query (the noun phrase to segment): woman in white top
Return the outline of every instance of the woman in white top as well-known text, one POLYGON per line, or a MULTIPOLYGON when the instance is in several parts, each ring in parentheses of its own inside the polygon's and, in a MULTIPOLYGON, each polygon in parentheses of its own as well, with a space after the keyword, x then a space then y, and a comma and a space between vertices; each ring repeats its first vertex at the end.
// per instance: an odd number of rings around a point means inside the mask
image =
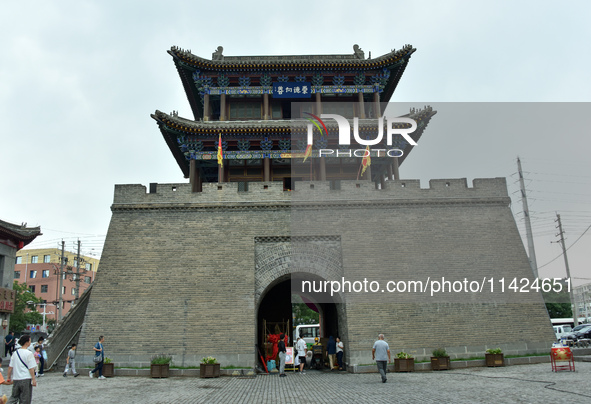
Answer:
POLYGON ((340 337, 336 337, 336 351, 337 361, 339 368, 339 370, 343 370, 343 358, 344 350, 343 352, 344 345, 342 341, 341 342, 340 337))

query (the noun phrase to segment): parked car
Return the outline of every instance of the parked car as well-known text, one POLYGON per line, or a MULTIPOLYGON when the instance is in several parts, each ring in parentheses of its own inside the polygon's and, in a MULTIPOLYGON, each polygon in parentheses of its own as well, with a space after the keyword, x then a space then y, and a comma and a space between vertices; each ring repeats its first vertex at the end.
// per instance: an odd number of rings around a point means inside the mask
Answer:
POLYGON ((584 328, 591 327, 591 324, 581 324, 579 325, 578 325, 572 329, 572 332, 576 332, 579 331, 584 328))
POLYGON ((577 330, 574 334, 576 335, 577 339, 577 340, 584 339, 591 339, 591 326, 588 327, 584 328, 583 328, 578 331, 577 330))
POLYGON ((583 337, 578 336, 581 335, 587 335, 586 333, 590 331, 591 331, 591 324, 583 324, 574 328, 572 332, 564 335, 560 338, 564 338, 571 341, 575 342, 583 337), (581 334, 581 333, 585 333, 586 334, 581 334))

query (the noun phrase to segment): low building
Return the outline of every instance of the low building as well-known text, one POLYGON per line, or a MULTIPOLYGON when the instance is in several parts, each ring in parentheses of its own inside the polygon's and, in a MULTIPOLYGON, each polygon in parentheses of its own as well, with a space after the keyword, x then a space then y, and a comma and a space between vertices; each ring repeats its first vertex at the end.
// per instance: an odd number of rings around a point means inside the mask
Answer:
POLYGON ((0 220, 0 294, 2 295, 0 299, 0 315, 2 326, 0 335, 3 339, 8 331, 10 314, 14 312, 15 294, 12 290, 15 262, 15 258, 19 250, 33 241, 41 232, 40 227, 26 227, 26 224, 17 225, 0 220))
MULTIPOLYGON (((25 249, 17 252, 14 270, 14 280, 27 285, 30 290, 47 305, 45 311, 53 313, 46 315, 46 319, 58 319, 58 307, 60 299, 60 280, 59 275, 62 250, 57 248, 48 249, 25 249)), ((64 275, 61 283, 62 317, 66 314, 78 298, 90 285, 94 280, 99 263, 99 259, 81 255, 79 282, 77 282, 77 253, 64 251, 64 275)), ((38 309, 39 313, 43 311, 42 307, 38 309)))
POLYGON ((583 317, 589 320, 591 313, 591 283, 587 283, 582 285, 574 287, 573 290, 573 296, 578 309, 579 318, 583 317))

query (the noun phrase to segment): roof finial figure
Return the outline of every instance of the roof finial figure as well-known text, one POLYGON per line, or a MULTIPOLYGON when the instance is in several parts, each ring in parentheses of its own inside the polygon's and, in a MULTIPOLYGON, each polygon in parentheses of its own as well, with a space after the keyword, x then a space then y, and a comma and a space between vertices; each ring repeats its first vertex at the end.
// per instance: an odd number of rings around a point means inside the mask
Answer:
POLYGON ((358 44, 354 44, 353 46, 354 52, 354 56, 359 59, 365 59, 364 51, 360 48, 358 44))
POLYGON ((212 60, 223 60, 224 58, 222 52, 223 52, 223 48, 222 46, 218 46, 216 51, 212 54, 212 60))

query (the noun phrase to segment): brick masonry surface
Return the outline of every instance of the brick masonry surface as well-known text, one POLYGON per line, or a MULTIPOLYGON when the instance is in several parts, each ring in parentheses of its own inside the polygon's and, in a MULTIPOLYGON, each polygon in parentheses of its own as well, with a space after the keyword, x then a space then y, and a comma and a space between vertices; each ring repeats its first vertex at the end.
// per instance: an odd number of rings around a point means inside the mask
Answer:
POLYGON ((482 356, 485 349, 499 346, 508 354, 547 352, 554 335, 539 293, 500 292, 499 280, 526 279, 533 277, 509 204, 505 178, 477 179, 470 188, 465 179, 433 180, 425 190, 416 180, 388 181, 386 189, 378 190, 367 181, 341 181, 341 190, 331 190, 327 182, 298 182, 293 192, 284 192, 281 183, 250 183, 248 192, 238 192, 237 183, 204 184, 202 193, 190 193, 190 184, 158 184, 155 193, 147 193, 143 185, 117 185, 104 251, 80 337, 80 362, 90 361, 91 348, 99 335, 105 335, 105 354, 122 366, 146 366, 153 354, 170 353, 178 366, 196 365, 203 356, 214 356, 224 365, 255 366, 258 304, 277 281, 289 271, 329 281, 374 281, 380 286, 375 293, 341 293, 334 297, 337 302, 338 332, 345 342, 345 361, 351 365, 371 364, 371 347, 378 333, 384 333, 393 353, 403 350, 413 353, 418 359, 429 356, 433 348, 446 347, 453 357, 482 356), (387 293, 384 288, 388 281, 421 282, 425 285, 443 278, 450 284, 466 280, 484 288, 475 292, 418 293, 414 292, 387 293))

